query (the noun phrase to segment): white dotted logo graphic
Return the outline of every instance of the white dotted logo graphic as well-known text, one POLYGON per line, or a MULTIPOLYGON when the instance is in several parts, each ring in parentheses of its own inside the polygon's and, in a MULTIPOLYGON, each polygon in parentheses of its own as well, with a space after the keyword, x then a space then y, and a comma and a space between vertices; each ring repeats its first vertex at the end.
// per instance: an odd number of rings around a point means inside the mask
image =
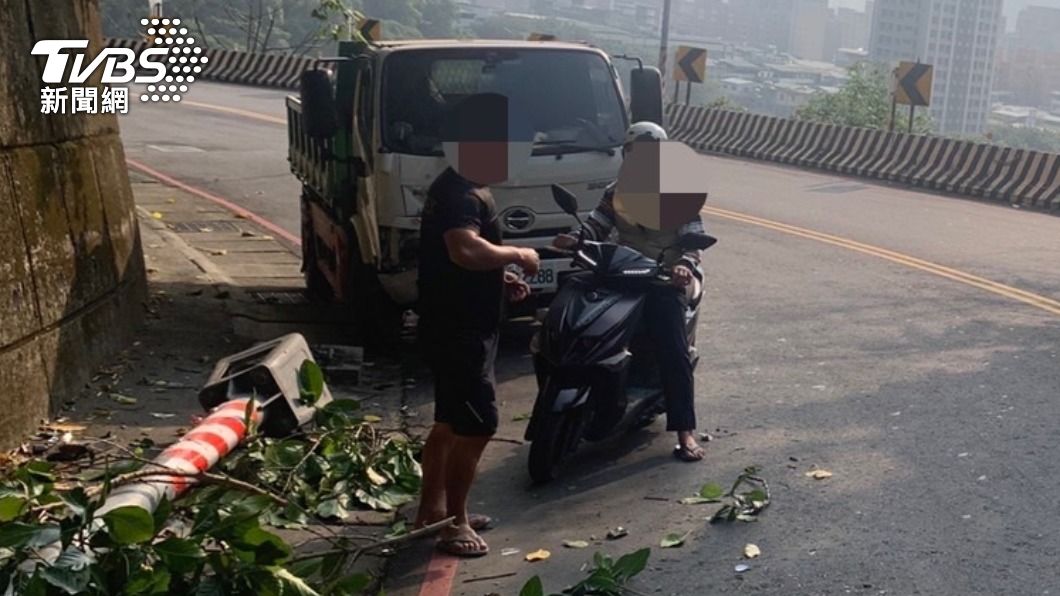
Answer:
POLYGON ((152 47, 162 47, 170 50, 165 65, 166 72, 163 80, 155 84, 147 85, 146 90, 140 97, 141 102, 179 102, 202 70, 202 66, 208 62, 208 57, 204 55, 202 48, 197 46, 195 38, 190 35, 187 27, 182 27, 180 19, 155 18, 141 20, 141 25, 146 26, 147 37, 152 47))

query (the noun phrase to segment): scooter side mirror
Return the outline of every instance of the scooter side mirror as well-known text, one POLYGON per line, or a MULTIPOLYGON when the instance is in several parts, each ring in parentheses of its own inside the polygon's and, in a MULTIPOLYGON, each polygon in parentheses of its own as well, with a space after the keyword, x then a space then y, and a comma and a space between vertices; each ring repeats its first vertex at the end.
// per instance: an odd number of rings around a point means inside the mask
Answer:
POLYGON ((697 232, 685 234, 678 239, 677 246, 683 250, 688 251, 696 250, 700 251, 708 249, 717 243, 717 239, 707 234, 697 232))
POLYGON ((552 194, 555 202, 564 212, 575 217, 578 217, 578 201, 575 195, 561 185, 553 184, 551 187, 552 194))

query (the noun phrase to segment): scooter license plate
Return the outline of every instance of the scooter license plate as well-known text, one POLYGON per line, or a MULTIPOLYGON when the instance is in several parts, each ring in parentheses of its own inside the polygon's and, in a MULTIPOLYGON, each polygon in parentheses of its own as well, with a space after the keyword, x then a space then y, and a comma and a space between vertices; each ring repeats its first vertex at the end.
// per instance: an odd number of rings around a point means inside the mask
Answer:
POLYGON ((558 287, 558 279, 560 267, 560 263, 556 262, 542 261, 537 273, 532 276, 523 276, 524 280, 530 287, 532 291, 555 291, 558 287))

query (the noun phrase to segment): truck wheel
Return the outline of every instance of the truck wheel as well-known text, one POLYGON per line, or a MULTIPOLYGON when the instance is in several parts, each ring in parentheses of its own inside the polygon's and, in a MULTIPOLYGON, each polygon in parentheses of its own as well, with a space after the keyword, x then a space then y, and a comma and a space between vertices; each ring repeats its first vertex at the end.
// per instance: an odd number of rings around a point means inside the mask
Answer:
POLYGON ((552 412, 536 426, 530 449, 528 464, 529 472, 532 480, 539 484, 553 481, 558 477, 563 466, 575 450, 582 437, 584 426, 584 407, 579 407, 573 410, 560 413, 552 412))

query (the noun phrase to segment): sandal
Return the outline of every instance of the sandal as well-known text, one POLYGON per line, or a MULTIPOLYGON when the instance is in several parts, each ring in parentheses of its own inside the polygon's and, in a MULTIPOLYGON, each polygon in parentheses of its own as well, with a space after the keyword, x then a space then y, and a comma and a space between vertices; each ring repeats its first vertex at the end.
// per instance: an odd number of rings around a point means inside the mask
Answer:
POLYGON ((447 554, 458 557, 465 558, 475 558, 484 556, 489 553, 489 547, 487 543, 472 530, 469 529, 465 532, 460 532, 455 536, 448 538, 440 538, 437 543, 437 549, 447 554))
POLYGON ((697 445, 693 447, 686 445, 678 445, 674 447, 673 456, 682 461, 691 463, 701 461, 703 460, 706 454, 705 450, 701 446, 697 445))

